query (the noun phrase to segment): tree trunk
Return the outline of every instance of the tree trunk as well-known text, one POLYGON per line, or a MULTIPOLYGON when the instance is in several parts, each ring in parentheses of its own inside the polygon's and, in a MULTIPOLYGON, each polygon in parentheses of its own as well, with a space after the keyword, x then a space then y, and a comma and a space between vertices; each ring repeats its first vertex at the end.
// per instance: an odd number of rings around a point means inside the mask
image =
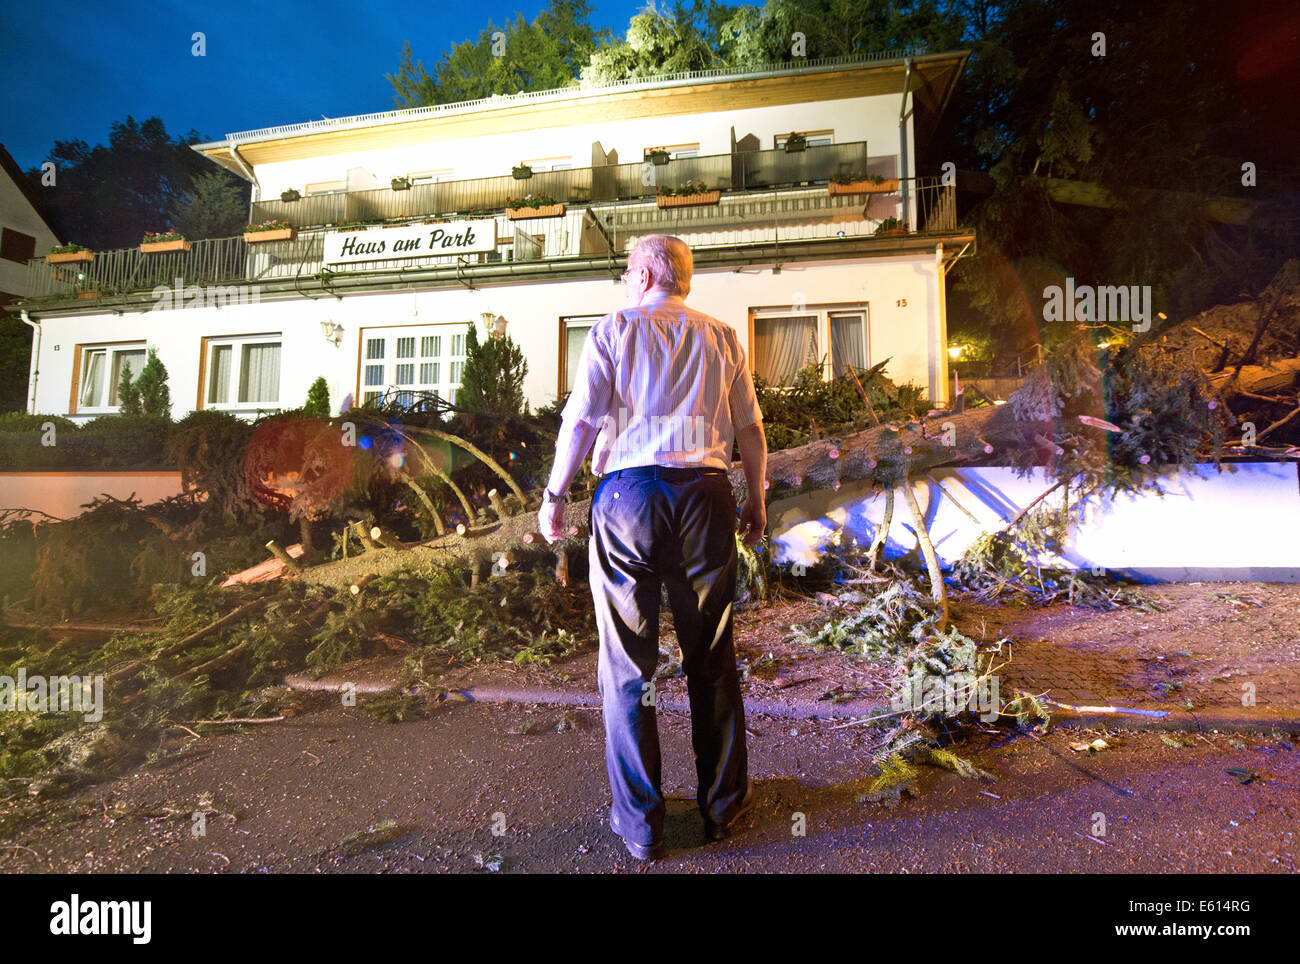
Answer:
MULTIPOLYGON (((871 480, 886 486, 899 485, 934 468, 966 462, 1034 446, 1043 447, 1054 428, 1050 417, 1037 417, 1044 408, 1047 375, 1041 369, 1004 404, 948 414, 904 424, 888 424, 844 435, 827 437, 798 447, 769 453, 767 461, 767 502, 812 489, 833 487, 836 481, 871 480)), ((461 535, 453 531, 422 544, 421 551, 431 552, 438 561, 458 560, 467 565, 471 558, 487 559, 493 551, 527 550, 524 535, 537 531, 537 513, 530 509, 461 535)), ((1245 366, 1234 379, 1230 371, 1210 379, 1217 394, 1226 401, 1243 392, 1277 391, 1300 379, 1300 358, 1278 361, 1269 366, 1245 366)), ((586 551, 586 530, 591 504, 587 499, 564 507, 564 530, 578 526, 578 532, 553 545, 565 548, 570 555, 586 551)), ((748 494, 742 465, 736 463, 729 474, 738 504, 743 504, 748 494)), ((309 581, 332 582, 331 565, 323 565, 307 571, 309 581)), ((397 566, 395 553, 388 561, 374 560, 383 569, 397 566)))

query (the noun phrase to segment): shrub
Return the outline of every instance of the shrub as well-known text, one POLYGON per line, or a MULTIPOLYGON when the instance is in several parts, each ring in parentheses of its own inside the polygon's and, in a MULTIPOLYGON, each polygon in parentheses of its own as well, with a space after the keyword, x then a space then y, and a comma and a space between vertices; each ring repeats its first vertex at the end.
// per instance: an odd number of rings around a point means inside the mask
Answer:
POLYGON ((310 387, 306 403, 303 409, 303 413, 310 417, 328 418, 330 414, 329 391, 324 376, 317 378, 310 387))

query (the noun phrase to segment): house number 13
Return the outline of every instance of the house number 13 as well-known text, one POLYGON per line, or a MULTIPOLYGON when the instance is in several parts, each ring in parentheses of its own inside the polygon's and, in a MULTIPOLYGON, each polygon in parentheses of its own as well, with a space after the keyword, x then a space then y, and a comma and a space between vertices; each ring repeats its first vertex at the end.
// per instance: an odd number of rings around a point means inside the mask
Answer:
POLYGON ((896 306, 902 308, 907 306, 907 299, 900 299, 896 301, 896 306))

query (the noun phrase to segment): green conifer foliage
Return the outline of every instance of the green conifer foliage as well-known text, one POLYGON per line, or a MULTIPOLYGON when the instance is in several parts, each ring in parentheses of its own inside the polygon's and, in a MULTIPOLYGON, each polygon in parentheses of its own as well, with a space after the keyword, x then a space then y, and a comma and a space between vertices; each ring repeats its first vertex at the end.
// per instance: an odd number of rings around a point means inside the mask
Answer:
POLYGON ((523 381, 527 371, 527 365, 521 348, 506 335, 489 337, 483 344, 479 342, 473 323, 468 326, 466 345, 466 360, 463 367, 461 384, 456 396, 458 406, 469 410, 504 416, 518 416, 524 407, 523 381))
POLYGON ((317 378, 310 387, 306 403, 304 407, 304 414, 311 417, 328 418, 330 413, 329 392, 324 376, 317 378))

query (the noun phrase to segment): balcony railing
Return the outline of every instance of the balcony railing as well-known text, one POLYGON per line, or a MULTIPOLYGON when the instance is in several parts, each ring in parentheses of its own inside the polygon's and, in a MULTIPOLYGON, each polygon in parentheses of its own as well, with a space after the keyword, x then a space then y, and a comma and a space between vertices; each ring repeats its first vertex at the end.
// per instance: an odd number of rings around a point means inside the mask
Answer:
MULTIPOLYGON (((688 182, 703 181, 708 188, 726 192, 761 191, 828 181, 835 175, 871 170, 866 141, 809 147, 802 151, 764 150, 674 159, 661 167, 641 162, 536 173, 524 180, 501 176, 413 185, 409 190, 380 189, 325 195, 310 195, 296 201, 267 200, 252 204, 252 221, 283 220, 298 228, 335 224, 342 220, 371 221, 504 210, 509 199, 529 194, 545 194, 566 205, 653 198, 659 186, 675 189, 688 182)), ((885 177, 893 174, 894 157, 879 159, 876 166, 885 177)))
MULTIPOLYGON (((637 171, 636 183, 626 187, 637 195, 623 200, 570 201, 563 217, 514 222, 504 212, 493 214, 498 250, 488 253, 418 257, 329 267, 334 277, 506 262, 621 257, 634 239, 653 232, 680 235, 695 251, 726 250, 753 244, 835 241, 876 236, 888 217, 905 220, 909 236, 937 235, 956 231, 955 189, 934 178, 903 179, 903 190, 891 194, 831 195, 825 184, 771 186, 770 181, 804 171, 799 154, 790 155, 789 165, 779 158, 755 158, 737 154, 736 170, 749 190, 725 190, 718 204, 662 209, 641 190, 641 165, 620 165, 637 171), (756 173, 769 181, 761 188, 756 173)), ((255 297, 260 285, 278 282, 309 284, 325 269, 323 242, 328 230, 306 228, 295 240, 249 244, 241 237, 193 241, 190 251, 148 255, 135 248, 98 252, 90 263, 49 264, 42 258, 29 261, 28 299, 65 303, 151 292, 171 305, 240 303, 255 297)), ((356 193, 349 198, 401 197, 409 192, 387 191, 356 193)), ((697 158, 692 171, 708 170, 714 158, 697 158)), ((576 186, 583 172, 550 172, 571 177, 576 186)))

